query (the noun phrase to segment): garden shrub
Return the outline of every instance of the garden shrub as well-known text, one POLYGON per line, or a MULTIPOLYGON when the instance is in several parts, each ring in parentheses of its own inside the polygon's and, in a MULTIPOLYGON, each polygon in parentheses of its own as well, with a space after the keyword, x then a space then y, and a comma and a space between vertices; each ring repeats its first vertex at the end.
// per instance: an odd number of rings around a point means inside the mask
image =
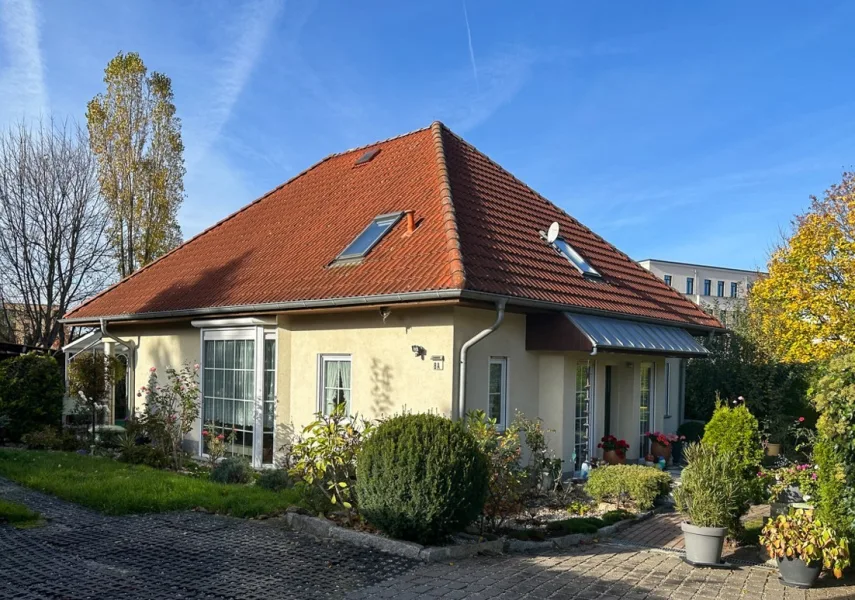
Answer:
POLYGON ((740 517, 748 510, 750 495, 749 485, 745 478, 743 470, 732 452, 722 451, 717 447, 700 444, 689 444, 685 449, 685 454, 688 464, 682 471, 680 485, 673 491, 677 510, 687 515, 691 524, 700 527, 726 527, 732 535, 738 535, 740 528, 740 517))
POLYGON ((283 469, 263 469, 255 485, 276 492, 292 487, 293 483, 287 471, 283 469))
POLYGON ((818 515, 829 526, 850 538, 855 538, 855 433, 855 356, 855 352, 831 360, 814 387, 811 400, 820 414, 817 424, 819 440, 814 449, 814 459, 818 467, 819 490, 818 515))
POLYGON ((352 492, 356 476, 356 459, 364 441, 373 432, 373 425, 356 415, 351 417, 346 414, 346 403, 338 403, 329 414, 317 413, 316 420, 305 427, 302 434, 290 447, 291 474, 294 478, 318 489, 329 499, 329 503, 350 510, 356 500, 352 492))
POLYGON ((546 527, 548 531, 561 535, 580 534, 595 534, 601 528, 607 526, 604 520, 594 517, 578 517, 556 521, 552 521, 547 523, 546 527))
POLYGON ((461 531, 481 514, 488 491, 489 471, 487 460, 472 434, 461 424, 433 414, 409 414, 392 418, 379 425, 358 456, 357 489, 361 513, 367 521, 392 537, 427 544, 441 542, 451 534, 461 531))
POLYGON ((128 444, 122 443, 120 450, 118 460, 130 464, 140 464, 159 469, 167 468, 170 464, 170 460, 166 453, 161 449, 150 444, 128 444))
POLYGON ((18 442, 23 434, 34 431, 45 426, 59 427, 61 423, 64 388, 63 375, 54 357, 31 352, 0 363, 0 413, 8 417, 7 435, 13 441, 18 442))
POLYGON ((245 484, 252 481, 253 473, 250 464, 246 459, 239 457, 228 457, 219 462, 211 472, 210 479, 215 482, 225 484, 245 484))
POLYGON ((73 433, 50 426, 46 426, 38 430, 24 434, 21 439, 28 449, 37 450, 51 450, 74 451, 82 448, 83 444, 73 433))
POLYGON ((467 416, 467 428, 474 437, 480 449, 487 458, 489 469, 488 491, 483 510, 485 521, 495 529, 500 528, 506 519, 518 514, 522 509, 522 496, 526 474, 519 461, 521 448, 518 428, 511 426, 502 431, 498 427, 495 419, 488 419, 484 411, 472 411, 467 416))
POLYGON ((182 467, 184 458, 183 443, 185 436, 192 431, 199 416, 200 408, 199 403, 200 393, 198 377, 199 365, 184 364, 180 370, 170 367, 165 368, 168 381, 166 385, 159 385, 156 367, 151 367, 147 386, 142 387, 137 395, 146 395, 145 412, 141 419, 146 430, 156 446, 169 456, 172 468, 179 471, 182 467))
POLYGON ((712 418, 706 425, 702 442, 704 446, 714 447, 721 453, 730 453, 733 460, 746 477, 755 478, 763 457, 763 453, 758 422, 745 405, 741 404, 731 408, 721 401, 715 411, 712 418))
POLYGON ((606 525, 613 525, 621 521, 635 519, 635 515, 623 509, 616 509, 604 513, 600 518, 606 525))
POLYGON ((592 470, 585 486, 586 492, 598 502, 608 502, 621 506, 630 501, 640 510, 648 510, 653 507, 655 499, 660 496, 668 493, 671 483, 671 478, 669 474, 652 467, 637 465, 609 465, 592 470))
POLYGON ((706 425, 704 422, 696 421, 686 421, 677 428, 677 435, 685 437, 685 444, 700 442, 703 437, 706 425))

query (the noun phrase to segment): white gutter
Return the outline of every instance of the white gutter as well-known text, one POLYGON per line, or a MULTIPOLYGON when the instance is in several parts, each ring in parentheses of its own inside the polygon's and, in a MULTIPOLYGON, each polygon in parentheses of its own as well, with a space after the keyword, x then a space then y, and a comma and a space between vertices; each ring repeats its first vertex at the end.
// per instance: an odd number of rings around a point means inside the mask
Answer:
POLYGON ((135 408, 134 379, 136 355, 136 344, 131 340, 123 340, 114 335, 107 330, 107 323, 105 319, 101 317, 100 322, 100 329, 102 336, 110 339, 121 345, 125 346, 128 351, 128 361, 126 377, 126 382, 127 398, 129 402, 130 416, 135 415, 135 408))
POLYGON ((462 420, 465 416, 466 363, 467 353, 470 348, 494 332, 502 324, 505 313, 506 299, 501 299, 496 302, 497 315, 496 319, 492 326, 480 332, 463 344, 460 351, 460 366, 459 381, 458 404, 458 418, 462 420))

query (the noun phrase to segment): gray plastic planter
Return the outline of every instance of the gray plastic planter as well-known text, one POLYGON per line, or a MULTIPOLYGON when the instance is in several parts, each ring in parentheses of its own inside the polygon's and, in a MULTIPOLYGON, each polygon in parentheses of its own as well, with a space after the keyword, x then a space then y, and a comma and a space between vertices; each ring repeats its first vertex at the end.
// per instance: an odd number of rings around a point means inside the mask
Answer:
POLYGON ((809 565, 799 558, 777 558, 777 563, 782 580, 786 584, 803 589, 812 587, 820 573, 821 569, 821 563, 813 563, 809 565))
POLYGON ((681 526, 684 535, 686 559, 690 564, 702 566, 716 566, 721 565, 724 540, 727 532, 727 528, 713 527, 698 527, 684 521, 681 526))

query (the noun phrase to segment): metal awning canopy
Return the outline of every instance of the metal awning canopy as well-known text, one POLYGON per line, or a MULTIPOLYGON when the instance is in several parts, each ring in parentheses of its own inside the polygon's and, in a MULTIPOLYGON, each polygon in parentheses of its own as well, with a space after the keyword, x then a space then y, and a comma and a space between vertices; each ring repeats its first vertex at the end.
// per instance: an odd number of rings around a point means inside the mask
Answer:
POLYGON ((601 351, 626 352, 648 352, 678 357, 706 357, 709 351, 683 328, 607 317, 569 313, 563 314, 592 345, 592 354, 601 351))

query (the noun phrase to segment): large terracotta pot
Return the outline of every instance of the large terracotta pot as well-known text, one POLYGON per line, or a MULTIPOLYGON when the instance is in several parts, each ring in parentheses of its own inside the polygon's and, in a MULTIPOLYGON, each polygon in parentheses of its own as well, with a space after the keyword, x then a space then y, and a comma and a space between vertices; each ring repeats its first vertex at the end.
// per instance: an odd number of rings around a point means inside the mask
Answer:
POLYGON ((665 458, 666 460, 670 459, 672 450, 670 445, 666 446, 656 441, 652 441, 650 453, 657 459, 661 457, 665 458))
POLYGON ((604 451, 604 456, 603 454, 604 461, 611 465, 621 464, 625 464, 626 458, 625 454, 620 454, 615 450, 604 451))

